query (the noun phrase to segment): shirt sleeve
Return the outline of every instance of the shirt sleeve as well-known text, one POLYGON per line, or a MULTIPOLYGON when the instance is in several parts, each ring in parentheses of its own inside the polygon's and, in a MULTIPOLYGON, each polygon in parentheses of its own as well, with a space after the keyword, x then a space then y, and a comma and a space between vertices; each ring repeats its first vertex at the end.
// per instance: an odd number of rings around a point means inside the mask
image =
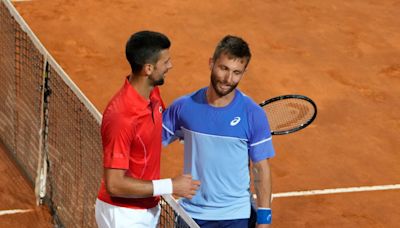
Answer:
POLYGON ((132 140, 132 129, 128 127, 123 122, 123 120, 117 118, 113 118, 113 120, 107 120, 103 121, 101 129, 101 133, 103 146, 103 166, 106 168, 110 168, 129 169, 129 153, 132 140))
POLYGON ((180 137, 180 131, 181 133, 180 127, 179 114, 182 107, 183 102, 183 98, 177 100, 163 112, 162 139, 162 144, 165 146, 182 137, 180 137))
POLYGON ((272 157, 276 154, 275 153, 272 142, 272 136, 270 132, 270 128, 267 117, 265 113, 261 108, 257 106, 257 108, 252 109, 249 113, 249 127, 250 131, 249 148, 249 153, 250 157, 253 162, 258 162, 265 159, 272 157))

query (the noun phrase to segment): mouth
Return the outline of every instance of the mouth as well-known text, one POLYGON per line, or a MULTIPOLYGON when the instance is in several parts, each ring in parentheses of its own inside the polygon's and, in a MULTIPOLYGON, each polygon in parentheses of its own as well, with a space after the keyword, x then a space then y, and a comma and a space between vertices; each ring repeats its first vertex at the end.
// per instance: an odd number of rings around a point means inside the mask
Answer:
POLYGON ((220 88, 224 90, 228 90, 233 86, 229 85, 220 83, 220 88))

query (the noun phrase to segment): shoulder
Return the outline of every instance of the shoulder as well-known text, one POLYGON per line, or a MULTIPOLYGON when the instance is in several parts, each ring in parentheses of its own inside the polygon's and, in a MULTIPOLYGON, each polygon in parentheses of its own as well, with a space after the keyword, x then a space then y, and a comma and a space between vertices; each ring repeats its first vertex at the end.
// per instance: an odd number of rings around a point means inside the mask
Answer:
POLYGON ((181 106, 195 102, 202 102, 203 97, 205 88, 203 88, 196 91, 182 96, 173 101, 174 102, 170 105, 173 106, 181 106))
POLYGON ((238 95, 239 99, 241 99, 243 103, 243 105, 246 111, 251 112, 255 112, 253 111, 259 112, 263 112, 262 108, 251 98, 241 91, 240 90, 236 90, 238 91, 238 95))
POLYGON ((108 107, 104 113, 103 116, 101 126, 102 124, 102 128, 124 128, 129 125, 132 121, 132 118, 129 118, 122 110, 114 109, 108 107))
POLYGON ((109 103, 106 108, 103 114, 102 119, 101 128, 104 130, 109 129, 121 129, 125 128, 131 124, 133 120, 134 115, 129 115, 129 111, 127 109, 123 99, 122 100, 120 96, 116 95, 109 103))
POLYGON ((248 124, 251 125, 260 127, 265 125, 269 123, 268 122, 266 114, 262 107, 251 98, 242 92, 238 91, 240 92, 239 96, 241 97, 243 110, 248 119, 248 124))
POLYGON ((108 115, 103 116, 102 122, 101 125, 101 129, 100 129, 103 142, 106 142, 113 139, 124 137, 131 138, 132 136, 133 131, 131 130, 135 129, 132 127, 134 122, 132 119, 125 118, 124 116, 119 113, 111 113, 108 115))

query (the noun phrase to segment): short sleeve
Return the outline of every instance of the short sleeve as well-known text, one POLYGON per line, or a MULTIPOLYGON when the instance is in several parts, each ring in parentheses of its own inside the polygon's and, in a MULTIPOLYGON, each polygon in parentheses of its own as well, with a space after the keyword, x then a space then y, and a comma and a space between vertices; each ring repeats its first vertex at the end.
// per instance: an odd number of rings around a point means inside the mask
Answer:
POLYGON ((270 128, 267 117, 265 113, 261 108, 257 106, 250 110, 249 115, 249 128, 250 132, 249 145, 249 153, 250 157, 253 162, 257 162, 274 156, 275 153, 272 142, 272 136, 270 132, 270 128))
POLYGON ((132 133, 133 129, 124 124, 122 119, 113 118, 114 121, 110 120, 106 120, 102 122, 101 132, 103 147, 103 164, 105 168, 110 168, 129 169, 129 156, 130 148, 132 141, 132 133))
POLYGON ((179 114, 181 109, 183 105, 184 100, 185 99, 181 98, 175 101, 174 101, 172 105, 167 108, 166 109, 163 113, 163 119, 162 140, 162 144, 165 146, 182 137, 180 134, 180 125, 179 114))

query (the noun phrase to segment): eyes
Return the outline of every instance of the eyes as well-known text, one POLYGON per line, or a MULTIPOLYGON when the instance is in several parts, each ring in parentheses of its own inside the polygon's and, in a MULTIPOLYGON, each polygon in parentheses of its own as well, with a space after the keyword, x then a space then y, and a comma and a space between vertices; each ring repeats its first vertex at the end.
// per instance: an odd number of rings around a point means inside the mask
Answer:
MULTIPOLYGON (((232 70, 230 68, 224 65, 219 65, 219 69, 225 72, 229 72, 228 73, 232 70)), ((239 75, 238 76, 242 75, 244 71, 238 70, 234 70, 231 72, 235 75, 239 75)))
POLYGON ((160 59, 157 63, 156 65, 159 67, 164 67, 162 66, 167 67, 172 66, 171 58, 169 57, 165 59, 160 59))

